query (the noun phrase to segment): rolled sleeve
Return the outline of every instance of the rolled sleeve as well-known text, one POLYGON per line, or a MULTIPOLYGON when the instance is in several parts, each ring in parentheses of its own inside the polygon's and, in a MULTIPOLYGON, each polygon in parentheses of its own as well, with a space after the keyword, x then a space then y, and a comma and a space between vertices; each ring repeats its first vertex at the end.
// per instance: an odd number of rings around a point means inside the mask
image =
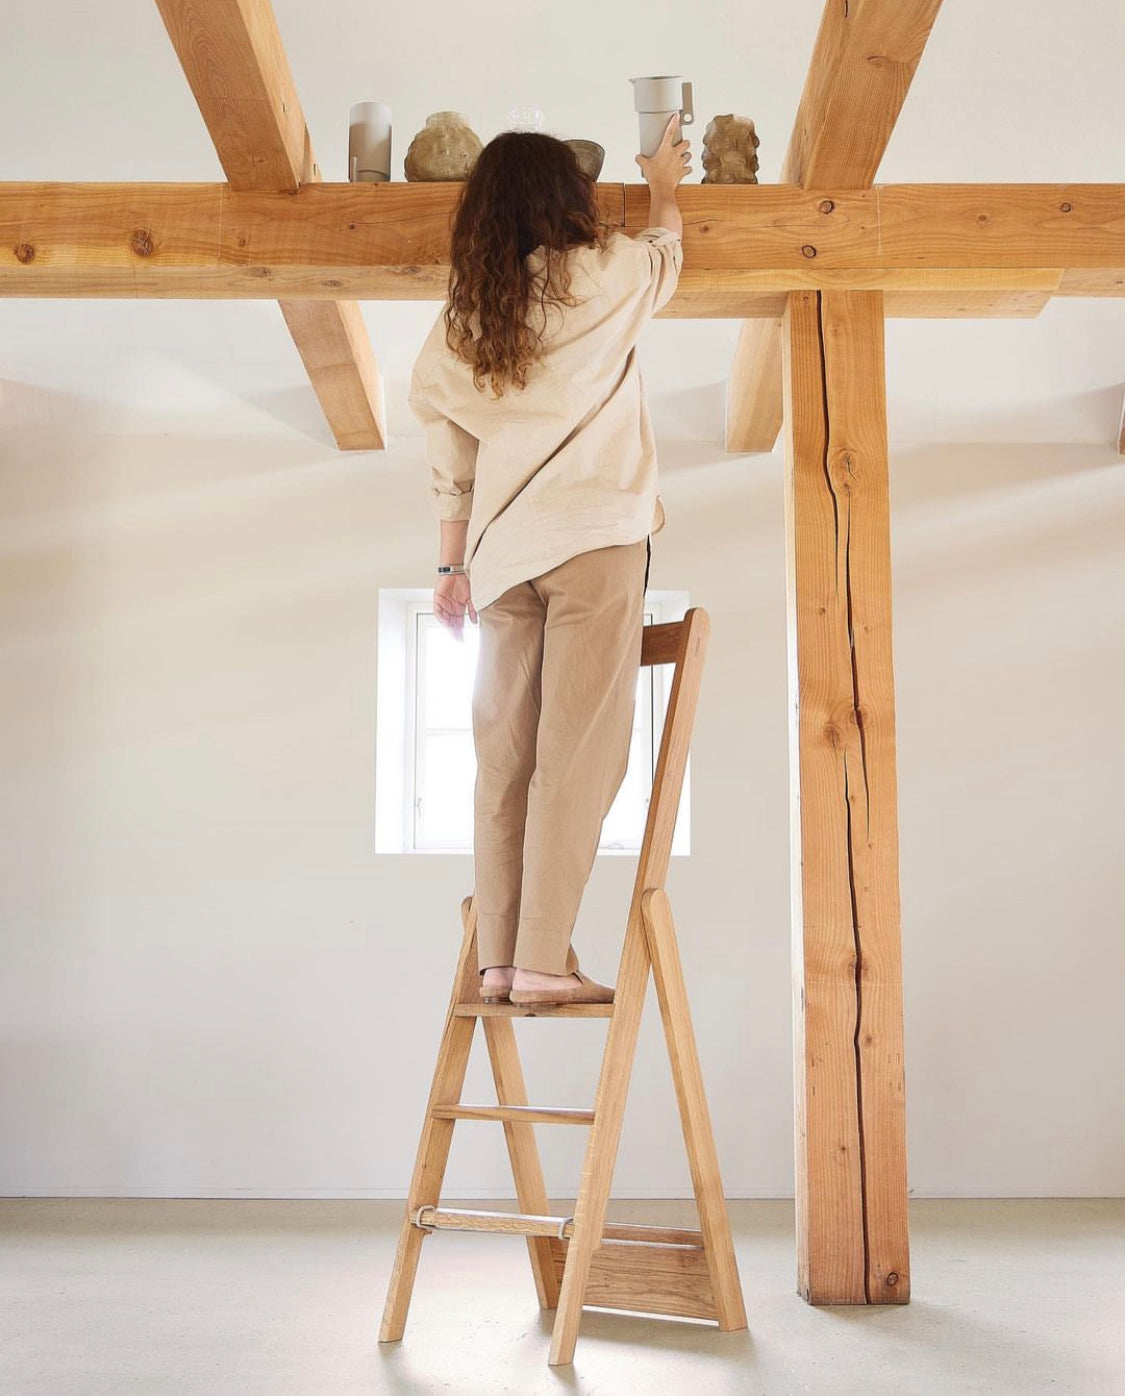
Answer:
POLYGON ((650 226, 637 233, 631 240, 639 250, 643 271, 647 263, 647 279, 645 295, 648 312, 653 314, 667 304, 676 290, 683 259, 682 241, 679 235, 661 226, 650 226))
POLYGON ((409 404, 417 419, 425 426, 430 477, 429 495, 431 508, 437 518, 452 521, 469 519, 472 509, 479 440, 441 411, 427 392, 427 385, 415 374, 408 398, 409 404))

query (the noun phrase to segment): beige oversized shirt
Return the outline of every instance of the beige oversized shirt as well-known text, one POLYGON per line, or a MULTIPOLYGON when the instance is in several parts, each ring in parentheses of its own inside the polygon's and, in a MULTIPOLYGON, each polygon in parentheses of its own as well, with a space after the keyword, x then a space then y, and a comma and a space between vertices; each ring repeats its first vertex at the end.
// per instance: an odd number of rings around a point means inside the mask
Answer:
MULTIPOLYGON (((658 486, 655 441, 635 346, 644 324, 673 296, 682 264, 682 242, 664 227, 649 227, 632 237, 616 229, 604 249, 577 245, 566 252, 576 306, 548 306, 541 360, 530 368, 525 389, 507 388, 500 398, 474 386, 471 368, 445 345, 444 304, 414 365, 408 402, 427 433, 431 507, 439 519, 468 520, 465 560, 475 609, 483 609, 510 587, 538 575, 589 549, 638 541, 663 528, 665 517, 658 486)), ((528 256, 534 268, 542 271, 543 251, 539 247, 528 256)), ((537 301, 529 312, 544 326, 537 301)))

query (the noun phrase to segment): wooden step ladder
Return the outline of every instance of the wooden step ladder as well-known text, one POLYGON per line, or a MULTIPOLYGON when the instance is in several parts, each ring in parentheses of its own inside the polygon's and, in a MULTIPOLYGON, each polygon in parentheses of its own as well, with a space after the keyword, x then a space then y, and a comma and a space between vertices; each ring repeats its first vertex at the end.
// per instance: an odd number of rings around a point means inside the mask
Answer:
POLYGON ((471 895, 462 902, 463 939, 386 1302, 379 1341, 392 1342, 402 1338, 423 1240, 433 1230, 486 1231, 526 1236, 539 1304, 556 1312, 549 1358, 551 1366, 572 1362, 583 1305, 709 1319, 728 1331, 747 1327, 743 1299, 670 906, 664 889, 710 626, 706 611, 691 607, 681 622, 644 627, 641 663, 675 665, 646 825, 612 1004, 530 1008, 480 1002, 476 944, 476 908, 471 895), (699 1230, 607 1223, 605 1215, 650 968, 655 980, 700 1220, 699 1230), (593 1110, 529 1106, 512 1022, 514 1017, 607 1018, 610 1022, 593 1110), (442 1208, 440 1195, 455 1124, 463 1120, 502 1121, 520 1212, 502 1213, 442 1208), (581 1125, 591 1128, 573 1217, 550 1216, 533 1124, 581 1125), (482 1023, 499 1105, 467 1105, 460 1101, 476 1021, 482 1023))

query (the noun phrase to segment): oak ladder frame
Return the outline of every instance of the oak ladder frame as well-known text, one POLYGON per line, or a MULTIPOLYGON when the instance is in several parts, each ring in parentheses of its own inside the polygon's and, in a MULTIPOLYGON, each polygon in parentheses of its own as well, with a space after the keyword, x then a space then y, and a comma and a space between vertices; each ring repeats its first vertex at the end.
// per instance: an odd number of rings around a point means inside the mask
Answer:
POLYGON ((526 1236, 539 1305, 557 1310, 548 1361, 553 1366, 572 1362, 583 1305, 713 1319, 724 1332, 746 1328, 745 1309, 669 901, 664 888, 710 628, 707 613, 696 606, 679 622, 644 627, 641 664, 675 663, 674 674, 612 1004, 533 1009, 480 1002, 476 947, 476 908, 472 895, 462 902, 464 934, 383 1315, 380 1342, 398 1341, 403 1335, 423 1239, 434 1230, 486 1231, 526 1236), (650 969, 655 981, 700 1220, 699 1230, 606 1223, 605 1215, 650 969), (516 1017, 606 1017, 610 1022, 593 1110, 540 1108, 529 1106, 512 1021, 516 1017), (491 1120, 503 1123, 520 1213, 443 1209, 440 1194, 456 1121, 491 1120), (586 1124, 590 1131, 573 1217, 550 1216, 533 1123, 586 1124), (482 1022, 499 1104, 473 1107, 459 1100, 477 1019, 482 1022))

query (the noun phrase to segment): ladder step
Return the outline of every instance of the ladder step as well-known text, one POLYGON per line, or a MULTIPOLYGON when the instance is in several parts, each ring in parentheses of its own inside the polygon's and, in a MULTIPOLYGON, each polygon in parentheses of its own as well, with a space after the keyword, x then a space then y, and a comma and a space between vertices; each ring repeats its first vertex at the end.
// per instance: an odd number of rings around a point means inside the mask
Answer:
POLYGON ((514 1018, 529 1017, 552 1018, 609 1018, 613 1016, 614 1004, 583 1004, 529 1007, 504 1003, 492 1004, 472 1001, 459 1003, 454 1008, 454 1016, 483 1018, 492 1017, 514 1018))
MULTIPOLYGON (((480 1211, 424 1206, 417 1209, 412 1218, 415 1225, 427 1229, 504 1234, 568 1239, 573 1235, 574 1221, 571 1217, 480 1211)), ((603 1226, 603 1241, 635 1242, 700 1249, 704 1243, 701 1230, 684 1229, 606 1222, 603 1226)))
POLYGON ((529 1105, 499 1105, 493 1106, 454 1105, 433 1107, 432 1118, 450 1120, 478 1120, 532 1123, 550 1123, 588 1125, 593 1123, 595 1116, 592 1110, 538 1107, 529 1105))

